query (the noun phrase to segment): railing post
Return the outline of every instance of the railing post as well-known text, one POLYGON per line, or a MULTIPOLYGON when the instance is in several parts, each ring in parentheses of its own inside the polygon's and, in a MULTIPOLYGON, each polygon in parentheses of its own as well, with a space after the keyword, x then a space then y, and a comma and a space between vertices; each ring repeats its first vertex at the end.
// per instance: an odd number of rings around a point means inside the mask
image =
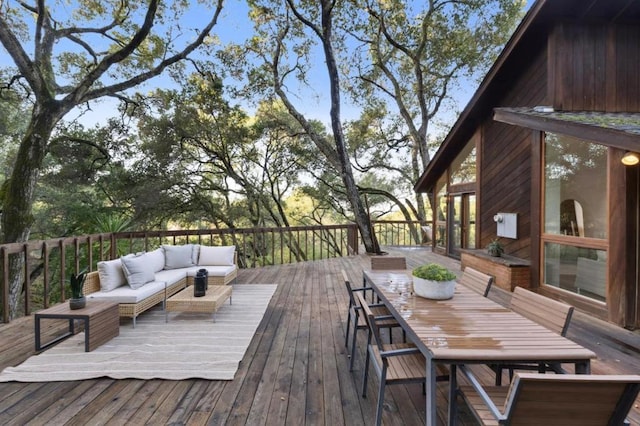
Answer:
POLYGON ((24 311, 25 315, 30 315, 31 311, 31 290, 29 256, 29 245, 27 241, 23 245, 24 272, 24 311))
POLYGON ((110 260, 115 259, 117 254, 117 246, 116 248, 117 241, 115 233, 110 233, 109 235, 111 243, 110 246, 110 260))
POLYGON ((2 283, 3 284, 2 289, 3 298, 2 302, 3 306, 3 322, 7 324, 10 320, 9 297, 9 265, 7 252, 5 247, 1 247, 2 261, 2 268, 3 272, 2 283))
POLYGON ((347 237, 348 245, 350 249, 351 254, 355 255, 359 254, 358 233, 356 224, 349 224, 347 230, 347 237))

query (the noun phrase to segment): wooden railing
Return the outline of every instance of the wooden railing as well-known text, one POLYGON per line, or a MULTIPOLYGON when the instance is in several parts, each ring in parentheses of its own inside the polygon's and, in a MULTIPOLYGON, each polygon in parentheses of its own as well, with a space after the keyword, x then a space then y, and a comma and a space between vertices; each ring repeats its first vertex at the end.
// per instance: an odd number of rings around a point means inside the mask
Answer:
MULTIPOLYGON (((152 250, 164 244, 236 245, 238 254, 238 263, 241 268, 249 268, 322 259, 358 254, 360 244, 356 225, 349 224, 329 226, 309 226, 282 228, 266 228, 152 231, 109 233, 0 245, 1 275, 0 308, 3 322, 9 322, 11 317, 16 318, 64 301, 69 295, 66 283, 70 275, 83 269, 96 270, 98 261, 114 259, 126 254, 152 250), (16 311, 10 316, 9 291, 11 282, 19 282, 20 293, 16 311)), ((418 245, 422 243, 419 222, 374 222, 374 229, 380 245, 418 245)))

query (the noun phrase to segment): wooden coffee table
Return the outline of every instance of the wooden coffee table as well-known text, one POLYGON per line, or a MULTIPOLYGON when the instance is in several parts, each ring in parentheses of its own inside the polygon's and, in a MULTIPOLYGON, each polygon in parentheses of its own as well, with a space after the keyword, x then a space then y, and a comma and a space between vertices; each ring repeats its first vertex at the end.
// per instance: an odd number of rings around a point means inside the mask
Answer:
POLYGON ((118 302, 102 301, 88 300, 84 309, 71 310, 68 303, 61 303, 55 306, 45 309, 34 314, 35 332, 35 348, 36 352, 43 350, 75 334, 74 325, 74 320, 80 320, 84 322, 85 342, 85 352, 93 351, 94 349, 119 335, 119 317, 118 302), (64 334, 45 344, 41 344, 41 319, 64 319, 68 320, 68 331, 64 334))
POLYGON ((168 312, 184 312, 211 313, 213 316, 213 322, 215 322, 215 315, 220 306, 228 299, 232 304, 232 287, 224 285, 217 285, 213 286, 209 286, 204 296, 195 298, 193 286, 189 286, 178 293, 167 299, 165 307, 165 321, 168 322, 168 312))

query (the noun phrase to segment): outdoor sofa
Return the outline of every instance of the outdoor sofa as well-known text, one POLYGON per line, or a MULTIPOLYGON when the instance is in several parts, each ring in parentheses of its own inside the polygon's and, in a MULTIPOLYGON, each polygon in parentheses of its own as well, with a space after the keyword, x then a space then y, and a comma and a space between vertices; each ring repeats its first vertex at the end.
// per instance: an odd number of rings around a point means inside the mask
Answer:
POLYGON ((127 255, 118 259, 98 262, 98 270, 88 274, 83 289, 84 295, 90 300, 105 300, 119 302, 119 317, 131 317, 135 328, 137 315, 164 301, 171 296, 194 282, 194 278, 200 269, 206 269, 208 273, 208 285, 226 285, 236 278, 238 271, 235 246, 207 246, 195 244, 165 245, 153 251, 127 255))

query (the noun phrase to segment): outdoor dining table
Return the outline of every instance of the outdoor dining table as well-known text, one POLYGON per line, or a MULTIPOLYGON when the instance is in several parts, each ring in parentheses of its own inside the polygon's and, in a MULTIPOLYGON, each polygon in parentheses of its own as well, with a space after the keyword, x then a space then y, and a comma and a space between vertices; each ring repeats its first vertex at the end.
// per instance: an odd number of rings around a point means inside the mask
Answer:
MULTIPOLYGON (((412 294, 412 280, 410 271, 377 271, 365 270, 363 278, 366 284, 371 286, 426 358, 426 425, 436 425, 436 364, 440 363, 455 367, 461 364, 496 364, 549 362, 558 363, 574 363, 576 374, 590 374, 590 360, 596 357, 595 353, 560 335, 457 283, 453 298, 446 300, 431 300, 412 294)), ((449 390, 449 424, 455 423, 455 376, 449 390)))

